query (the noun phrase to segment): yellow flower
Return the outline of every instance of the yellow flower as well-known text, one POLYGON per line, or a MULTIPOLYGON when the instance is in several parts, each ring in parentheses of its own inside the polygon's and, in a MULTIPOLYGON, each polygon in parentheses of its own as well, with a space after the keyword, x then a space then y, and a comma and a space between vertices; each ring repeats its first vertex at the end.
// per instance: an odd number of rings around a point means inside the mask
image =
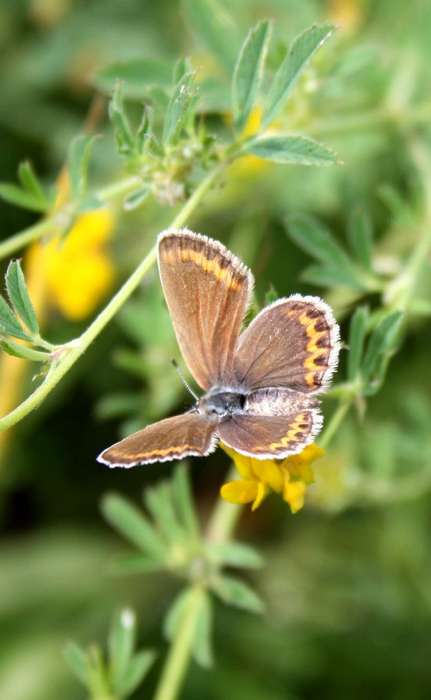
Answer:
MULTIPOLYGON (((263 171, 269 167, 269 162, 263 159, 253 155, 248 155, 242 157, 235 161, 231 167, 231 175, 243 177, 253 176, 263 171)), ((260 106, 256 106, 252 110, 249 116, 246 124, 241 134, 241 138, 244 139, 254 135, 259 132, 263 110, 260 106)), ((231 115, 228 116, 231 120, 231 115)))
POLYGON ((240 504, 252 503, 252 510, 256 510, 270 490, 280 494, 289 505, 293 514, 303 507, 305 494, 307 486, 315 480, 310 464, 324 454, 324 450, 314 444, 307 446, 301 453, 290 456, 282 460, 260 460, 240 454, 223 444, 223 449, 233 460, 236 468, 242 478, 238 480, 229 482, 223 485, 220 492, 223 499, 233 503, 240 504))
POLYGON ((358 0, 328 0, 328 18, 335 24, 342 27, 345 30, 352 32, 358 29, 363 19, 363 3, 358 0))
POLYGON ((106 295, 114 280, 114 267, 106 252, 105 245, 113 233, 114 218, 112 212, 105 208, 80 214, 69 233, 65 237, 55 236, 47 244, 36 243, 29 252, 31 258, 37 258, 45 283, 50 302, 58 308, 64 316, 72 320, 81 320, 88 316, 106 295))

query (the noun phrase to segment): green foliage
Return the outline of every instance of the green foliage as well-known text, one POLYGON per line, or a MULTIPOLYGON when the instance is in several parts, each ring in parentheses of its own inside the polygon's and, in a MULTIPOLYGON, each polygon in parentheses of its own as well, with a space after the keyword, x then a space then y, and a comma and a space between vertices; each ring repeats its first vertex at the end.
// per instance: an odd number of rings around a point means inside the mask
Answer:
POLYGON ((37 212, 42 213, 47 212, 51 206, 51 202, 50 198, 44 190, 36 175, 30 162, 26 161, 20 164, 18 168, 18 176, 21 186, 10 183, 0 183, 0 198, 14 205, 37 212))
MULTIPOLYGON (((421 698, 431 681, 426 659, 429 585, 430 400, 429 363, 430 273, 430 108, 427 90, 431 46, 429 21, 418 2, 402 5, 385 0, 373 11, 358 1, 331 43, 332 24, 341 25, 336 3, 312 3, 293 0, 229 4, 226 0, 186 0, 176 7, 130 0, 124 13, 115 2, 60 3, 32 0, 18 9, 6 2, 1 14, 3 85, 0 127, 3 149, 0 195, 4 200, 2 258, 38 240, 65 233, 84 210, 107 205, 116 218, 115 236, 103 252, 115 269, 120 295, 101 310, 103 323, 87 321, 90 334, 48 307, 49 297, 39 318, 43 333, 61 339, 77 336, 70 344, 54 346, 41 338, 18 262, 9 269, 13 299, 0 298, 0 347, 23 360, 46 362, 51 371, 40 385, 49 398, 16 433, 2 435, 0 452, 4 534, 1 552, 2 650, 0 685, 7 700, 75 698, 77 690, 57 656, 65 637, 98 639, 111 609, 130 597, 139 614, 140 632, 152 647, 160 642, 160 621, 172 596, 172 575, 181 586, 165 624, 173 658, 177 645, 206 669, 212 662, 211 640, 214 636, 217 662, 209 675, 191 670, 183 695, 191 700, 210 694, 242 700, 283 700, 314 695, 316 686, 325 697, 356 696, 359 666, 367 694, 421 698), (148 273, 156 258, 147 255, 158 231, 179 222, 222 240, 254 270, 257 282, 253 308, 298 290, 324 295, 342 326, 343 352, 334 387, 322 396, 327 455, 318 463, 304 512, 292 519, 272 502, 242 520, 243 536, 263 551, 266 567, 254 547, 202 531, 220 472, 218 452, 197 468, 193 496, 184 471, 174 472, 173 481, 147 489, 144 512, 129 497, 171 465, 111 473, 93 464, 93 457, 108 441, 189 406, 169 359, 179 355, 156 275, 148 273), (118 537, 91 544, 99 529, 94 508, 104 488, 121 490, 103 501, 106 518, 130 544, 130 557, 118 552, 118 537), (72 186, 68 201, 53 208, 55 186, 70 143, 67 167, 72 186), (248 569, 265 603, 265 617, 244 613, 264 610, 253 589, 229 571, 233 567, 248 569), (82 360, 59 387, 55 368, 70 367, 71 347, 82 360), (272 168, 275 163, 343 164, 343 168, 272 168), (93 101, 92 85, 110 98, 111 122, 104 122, 103 95, 93 101), (122 292, 122 279, 134 280, 140 291, 132 300, 122 292), (84 124, 94 133, 108 132, 92 151, 92 136, 80 136, 84 124), (74 525, 70 541, 58 531, 59 516, 74 525), (121 560, 113 568, 123 576, 109 577, 103 563, 121 560), (19 166, 16 184, 10 174, 26 152, 32 158, 19 166), (142 262, 145 275, 131 274, 142 262), (44 215, 34 226, 33 213, 44 215), (220 174, 204 189, 214 171, 220 174)), ((106 658, 99 648, 67 647, 68 660, 94 700, 131 695, 152 660, 152 652, 135 651, 135 629, 124 628, 119 615, 113 625, 106 658)), ((3 408, 17 404, 28 384, 1 374, 3 408)), ((12 415, 24 417, 34 394, 12 415)), ((227 511, 227 532, 232 531, 232 511, 227 511)))
POLYGON ((315 259, 320 264, 307 267, 302 275, 304 280, 313 284, 326 287, 342 286, 349 287, 354 291, 364 293, 371 292, 379 288, 379 280, 370 268, 371 246, 371 241, 363 239, 359 240, 358 236, 364 236, 366 229, 368 236, 370 230, 362 227, 355 228, 354 239, 350 237, 352 252, 347 252, 324 225, 311 216, 297 214, 289 217, 287 221, 287 234, 296 244, 315 259))
POLYGON ((107 495, 102 502, 102 512, 109 523, 143 553, 119 561, 116 570, 125 573, 145 573, 165 570, 186 579, 190 584, 181 591, 167 613, 164 628, 168 639, 174 639, 188 617, 189 608, 193 606, 193 640, 192 644, 193 654, 197 662, 204 666, 209 666, 212 660, 211 643, 212 614, 209 593, 214 592, 224 603, 255 612, 262 612, 264 606, 251 588, 239 579, 224 574, 223 567, 258 568, 263 564, 261 558, 252 547, 236 542, 215 542, 204 537, 201 533, 191 493, 189 480, 185 467, 180 465, 175 471, 171 480, 146 489, 143 499, 150 517, 144 514, 119 495, 107 495))
POLYGON ((305 137, 295 136, 274 136, 272 137, 263 137, 250 141, 244 148, 245 152, 251 153, 264 159, 283 164, 293 164, 313 166, 331 165, 337 163, 337 157, 333 151, 323 145, 305 137))
POLYGON ((142 682, 155 660, 155 653, 151 650, 135 652, 136 638, 136 618, 132 610, 124 609, 113 617, 108 642, 108 657, 104 659, 101 649, 94 644, 86 651, 71 641, 64 649, 64 656, 70 668, 79 681, 88 689, 91 698, 97 699, 103 697, 115 697, 122 700, 130 696, 142 682))
POLYGON ((238 132, 242 131, 245 125, 256 100, 262 79, 266 56, 271 30, 271 24, 267 21, 261 21, 247 35, 238 57, 233 76, 232 85, 232 101, 235 126, 238 132))
POLYGON ((263 125, 268 126, 279 113, 289 96, 295 84, 308 62, 317 50, 329 37, 332 33, 334 28, 330 25, 324 25, 320 26, 314 26, 307 30, 294 41, 290 50, 286 55, 276 73, 270 86, 263 117, 263 125))

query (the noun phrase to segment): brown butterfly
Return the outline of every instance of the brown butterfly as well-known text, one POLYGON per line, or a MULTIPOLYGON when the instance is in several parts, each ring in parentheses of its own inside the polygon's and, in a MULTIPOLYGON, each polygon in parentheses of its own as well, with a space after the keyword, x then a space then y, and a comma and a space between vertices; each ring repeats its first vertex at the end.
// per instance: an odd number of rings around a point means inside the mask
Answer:
POLYGON ((152 424, 104 450, 97 459, 110 466, 130 467, 140 464, 207 455, 215 450, 219 440, 240 453, 260 459, 281 458, 299 452, 315 438, 323 425, 316 394, 325 390, 337 366, 339 351, 339 328, 328 305, 317 297, 296 294, 276 301, 262 310, 245 330, 241 329, 253 286, 253 277, 249 269, 219 242, 185 229, 164 231, 158 238, 158 266, 164 293, 180 348, 191 373, 205 393, 188 412, 152 424))

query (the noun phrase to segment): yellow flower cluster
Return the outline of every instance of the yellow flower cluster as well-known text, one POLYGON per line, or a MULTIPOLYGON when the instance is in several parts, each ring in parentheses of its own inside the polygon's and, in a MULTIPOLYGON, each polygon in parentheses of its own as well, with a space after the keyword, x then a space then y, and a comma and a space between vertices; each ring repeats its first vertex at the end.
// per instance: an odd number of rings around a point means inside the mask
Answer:
POLYGON ((29 252, 32 264, 36 260, 40 273, 44 280, 50 303, 56 306, 64 316, 72 320, 80 320, 87 317, 106 295, 114 280, 114 267, 106 251, 106 244, 113 232, 114 220, 113 213, 109 209, 103 208, 81 214, 65 237, 55 236, 46 244, 36 243, 29 252))
POLYGON ((288 503, 292 512, 295 513, 303 507, 305 493, 308 485, 314 482, 314 473, 309 465, 324 454, 324 450, 316 445, 311 444, 298 454, 290 456, 282 460, 260 460, 240 454, 222 444, 223 449, 232 459, 239 473, 242 478, 225 484, 221 487, 221 497, 231 503, 242 504, 251 503, 253 511, 260 505, 265 497, 271 490, 282 495, 283 500, 288 503))

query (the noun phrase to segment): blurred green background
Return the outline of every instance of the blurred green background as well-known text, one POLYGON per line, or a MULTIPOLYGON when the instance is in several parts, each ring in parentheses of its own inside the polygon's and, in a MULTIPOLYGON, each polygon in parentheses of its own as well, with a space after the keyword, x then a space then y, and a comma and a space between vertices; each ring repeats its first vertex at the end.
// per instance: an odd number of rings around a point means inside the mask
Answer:
MULTIPOLYGON (((286 700, 297 698, 429 698, 431 691, 431 527, 431 393, 429 312, 410 319, 402 348, 393 360, 383 389, 369 401, 364 422, 347 417, 316 474, 317 482, 304 510, 293 517, 280 499, 269 498, 257 513, 244 513, 240 536, 257 544, 267 564, 252 580, 269 607, 263 618, 217 606, 215 620, 216 666, 209 672, 192 665, 182 696, 187 699, 286 700)), ((164 576, 111 576, 110 563, 128 548, 101 519, 99 504, 104 492, 115 489, 139 502, 145 486, 171 474, 172 464, 111 471, 94 460, 100 450, 144 423, 184 409, 190 401, 169 361, 179 357, 155 270, 42 407, 1 438, 0 655, 0 698, 7 700, 72 700, 85 696, 63 661, 62 650, 68 639, 104 641, 112 612, 126 604, 137 609, 141 644, 166 650, 160 622, 177 586, 164 576)), ((298 211, 317 215, 343 242, 353 208, 367 211, 376 233, 376 267, 384 271, 398 270, 416 242, 418 227, 431 224, 420 217, 418 178, 408 151, 417 138, 429 158, 431 9, 421 0, 242 0, 221 4, 236 50, 251 24, 264 17, 275 18, 274 61, 279 47, 315 22, 332 21, 341 28, 302 88, 304 96, 292 105, 292 118, 306 134, 315 135, 339 152, 343 167, 315 169, 269 166, 250 160, 236 164, 220 189, 190 222, 191 227, 225 242, 255 270, 259 305, 272 287, 280 297, 294 291, 324 294, 346 322, 358 297, 340 286, 314 287, 300 276, 311 260, 286 234, 286 218, 298 211)), ((91 177, 98 183, 113 182, 121 171, 106 117, 106 92, 110 89, 108 65, 134 58, 160 59, 166 65, 187 54, 209 83, 203 91, 204 112, 216 135, 228 119, 224 89, 231 71, 226 42, 197 26, 193 2, 125 0, 3 0, 0 6, 1 67, 0 138, 0 180, 12 180, 19 162, 29 157, 44 180, 53 184, 59 176, 71 138, 90 120, 95 131, 106 134, 96 148, 91 177)), ((151 201, 133 212, 113 211, 112 229, 93 261, 109 263, 101 289, 77 312, 73 301, 58 305, 52 285, 42 296, 45 335, 56 343, 77 336, 100 304, 140 260, 172 215, 170 208, 151 201)), ((225 474, 227 460, 220 451, 206 459, 189 464, 199 509, 204 523, 225 474)), ((31 389, 34 370, 3 357, 0 370, 2 414, 31 389)), ((2 239, 36 221, 34 215, 0 202, 2 239)), ((78 289, 81 281, 72 260, 63 281, 78 289)), ((146 697, 161 668, 158 661, 137 697, 146 697)), ((23 262, 36 278, 44 271, 25 253, 23 262)), ((142 98, 139 84, 128 91, 132 109, 142 98)), ((380 304, 376 293, 367 300, 373 308, 380 304)), ((429 300, 429 275, 421 292, 429 300)), ((333 410, 330 399, 324 405, 326 416, 333 410)))

